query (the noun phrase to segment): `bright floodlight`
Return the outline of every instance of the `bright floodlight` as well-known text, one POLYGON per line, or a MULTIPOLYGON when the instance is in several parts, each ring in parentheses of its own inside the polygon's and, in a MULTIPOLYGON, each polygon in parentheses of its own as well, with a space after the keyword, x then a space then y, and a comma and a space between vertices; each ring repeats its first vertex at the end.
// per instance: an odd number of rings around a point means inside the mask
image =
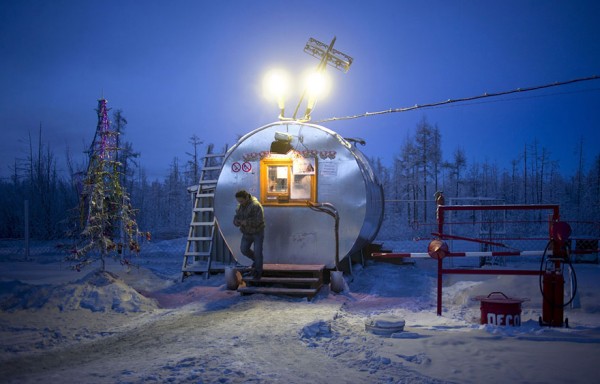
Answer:
POLYGON ((305 85, 308 98, 308 103, 307 108, 309 112, 313 110, 317 99, 327 96, 330 90, 331 86, 331 82, 329 78, 324 71, 312 71, 306 75, 305 80, 305 85))
POLYGON ((290 76, 284 71, 279 69, 275 69, 268 72, 263 79, 263 91, 266 98, 271 101, 277 101, 279 109, 284 110, 285 100, 289 95, 290 83, 290 76))
POLYGON ((312 71, 306 77, 306 85, 307 93, 309 97, 313 97, 320 98, 325 96, 329 93, 331 86, 330 78, 328 77, 326 73, 322 71, 316 72, 312 71))

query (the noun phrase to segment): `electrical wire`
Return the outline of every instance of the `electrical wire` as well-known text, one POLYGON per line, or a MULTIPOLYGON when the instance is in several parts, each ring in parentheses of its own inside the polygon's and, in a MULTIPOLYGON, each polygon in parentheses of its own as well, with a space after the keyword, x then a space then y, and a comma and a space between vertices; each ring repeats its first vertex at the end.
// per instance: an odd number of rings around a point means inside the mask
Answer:
POLYGON ((539 95, 534 95, 508 98, 492 100, 487 100, 477 101, 469 103, 464 103, 459 105, 455 104, 435 106, 429 108, 454 108, 466 106, 496 103, 510 102, 522 100, 526 100, 542 98, 560 95, 566 95, 582 93, 587 92, 596 92, 600 91, 600 88, 590 88, 581 90, 565 92, 558 92, 539 95))
POLYGON ((347 120, 373 116, 391 113, 406 112, 420 109, 444 106, 451 104, 476 100, 513 94, 533 91, 572 84, 582 82, 600 79, 600 75, 594 75, 588 77, 580 78, 548 84, 535 86, 524 88, 517 88, 512 90, 490 93, 485 93, 481 95, 447 100, 438 102, 422 104, 417 104, 413 106, 400 108, 391 108, 387 110, 372 112, 368 112, 356 115, 339 117, 333 117, 315 121, 315 123, 319 123, 342 120, 347 120))

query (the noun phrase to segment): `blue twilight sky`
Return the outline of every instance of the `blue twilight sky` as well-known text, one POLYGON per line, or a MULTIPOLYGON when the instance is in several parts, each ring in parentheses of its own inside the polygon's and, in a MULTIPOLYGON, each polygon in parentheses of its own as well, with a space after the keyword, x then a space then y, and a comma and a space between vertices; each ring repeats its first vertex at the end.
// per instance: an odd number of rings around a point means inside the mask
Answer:
MULTIPOLYGON (((141 153, 141 164, 151 179, 163 177, 176 155, 182 164, 191 148, 188 140, 193 134, 214 145, 233 144, 239 136, 277 119, 277 107, 262 97, 261 80, 268 67, 282 66, 295 76, 317 65, 317 60, 302 51, 309 37, 328 43, 336 36, 335 48, 355 58, 349 73, 328 69, 334 83, 328 98, 319 101, 312 120, 378 111, 551 83, 600 74, 600 2, 595 0, 553 1, 434 1, 374 0, 356 1, 268 0, 170 1, 132 0, 0 0, 0 176, 7 177, 15 158, 27 157, 29 132, 35 137, 41 123, 44 141, 52 147, 62 170, 67 149, 78 157, 93 137, 97 119, 94 110, 103 94, 113 111, 121 108, 128 122, 125 138, 141 153)), ((456 105, 322 124, 346 137, 363 137, 367 142, 363 152, 390 164, 405 139, 424 116, 441 130, 445 160, 460 146, 470 162, 491 162, 508 169, 512 159, 519 159, 526 143, 545 148, 564 174, 573 174, 578 162, 578 145, 582 143, 587 168, 599 153, 600 125, 600 79, 567 86, 456 105)), ((288 111, 295 107, 296 98, 288 104, 288 111)))

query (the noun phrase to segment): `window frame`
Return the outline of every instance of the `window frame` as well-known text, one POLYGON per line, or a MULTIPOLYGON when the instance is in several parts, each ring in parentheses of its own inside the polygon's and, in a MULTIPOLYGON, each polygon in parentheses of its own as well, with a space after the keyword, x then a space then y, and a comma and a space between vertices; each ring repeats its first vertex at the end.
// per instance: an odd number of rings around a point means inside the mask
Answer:
POLYGON ((294 174, 294 158, 285 155, 274 157, 273 154, 260 160, 260 178, 261 204, 264 206, 306 206, 308 201, 315 203, 317 202, 317 162, 314 158, 314 172, 309 174, 302 173, 298 174, 294 174), (285 192, 269 191, 269 171, 270 167, 287 167, 287 187, 285 192), (310 197, 307 199, 293 199, 291 198, 295 176, 299 176, 310 177, 310 197))

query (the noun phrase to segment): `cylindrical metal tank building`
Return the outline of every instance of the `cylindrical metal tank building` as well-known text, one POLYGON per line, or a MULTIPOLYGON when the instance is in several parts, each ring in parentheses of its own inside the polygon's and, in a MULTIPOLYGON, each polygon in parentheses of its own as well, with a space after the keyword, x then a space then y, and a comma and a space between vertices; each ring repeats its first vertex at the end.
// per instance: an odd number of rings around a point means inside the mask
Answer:
POLYGON ((266 224, 264 244, 264 263, 279 264, 323 264, 328 268, 335 268, 336 244, 334 220, 331 216, 309 208, 308 203, 328 203, 334 206, 339 215, 339 260, 343 259, 372 241, 379 230, 383 217, 383 194, 381 186, 365 156, 354 146, 335 132, 321 126, 294 121, 273 123, 254 130, 243 137, 227 152, 217 183, 214 202, 215 215, 222 235, 234 257, 241 264, 248 265, 252 262, 240 253, 241 232, 232 223, 237 204, 234 194, 242 188, 254 195, 263 205, 266 224))

